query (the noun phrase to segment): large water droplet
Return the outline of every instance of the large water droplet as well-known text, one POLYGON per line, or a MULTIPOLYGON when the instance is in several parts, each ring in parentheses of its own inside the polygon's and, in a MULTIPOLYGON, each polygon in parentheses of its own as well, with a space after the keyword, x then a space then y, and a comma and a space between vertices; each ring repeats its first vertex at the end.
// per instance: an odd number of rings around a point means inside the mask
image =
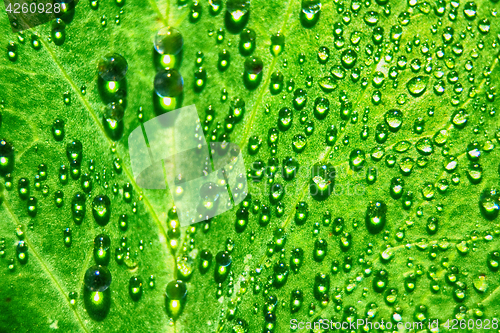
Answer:
POLYGON ((112 276, 107 267, 96 265, 98 266, 93 266, 88 269, 85 274, 84 279, 84 284, 86 288, 92 291, 96 291, 100 292, 104 291, 109 288, 112 280, 112 276))
POLYGON ((422 95, 426 90, 429 79, 429 77, 425 76, 416 76, 418 77, 414 77, 408 81, 406 85, 409 92, 413 97, 418 97, 422 95))
POLYGON ((98 63, 98 72, 100 77, 105 81, 121 81, 125 76, 127 72, 128 66, 127 62, 124 57, 116 53, 112 53, 114 54, 109 54, 101 58, 98 63))

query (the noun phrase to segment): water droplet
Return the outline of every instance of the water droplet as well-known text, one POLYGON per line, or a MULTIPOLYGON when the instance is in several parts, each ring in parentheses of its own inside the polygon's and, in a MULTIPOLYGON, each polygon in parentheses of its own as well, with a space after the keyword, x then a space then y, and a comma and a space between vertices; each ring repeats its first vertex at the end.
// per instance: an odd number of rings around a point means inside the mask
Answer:
POLYGON ((110 248, 111 242, 109 236, 108 236, 104 234, 99 234, 101 235, 96 236, 94 240, 94 249, 93 251, 96 264, 104 266, 107 266, 110 260, 111 255, 110 248))
POLYGON ((489 220, 493 220, 497 218, 500 210, 500 191, 494 188, 486 189, 481 193, 479 200, 479 206, 482 214, 485 218, 489 220))
POLYGON ((223 1, 221 0, 209 0, 209 8, 211 15, 215 15, 219 14, 221 10, 223 5, 223 1))
POLYGON ((317 300, 321 300, 324 294, 329 294, 330 288, 330 276, 322 273, 318 273, 315 277, 314 287, 313 285, 314 296, 317 300))
POLYGON ((416 76, 409 80, 406 85, 409 92, 413 97, 418 97, 422 95, 426 90, 429 79, 429 77, 425 76, 416 76))
POLYGON ((113 54, 109 54, 103 57, 101 57, 98 63, 98 68, 99 76, 105 81, 110 81, 114 82, 121 81, 125 76, 127 72, 128 66, 127 62, 124 57, 119 54, 115 53, 113 54))
POLYGON ((389 274, 386 270, 382 269, 382 270, 376 272, 376 273, 373 280, 373 287, 374 291, 380 293, 384 291, 387 286, 389 282, 389 274))
POLYGON ((112 280, 112 276, 107 267, 96 265, 98 266, 93 266, 88 269, 87 270, 84 277, 84 284, 86 288, 92 291, 103 292, 109 288, 112 280))
POLYGON ((301 13, 301 18, 302 24, 306 27, 312 27, 319 19, 319 17, 322 5, 320 0, 302 0, 301 13))
POLYGON ((65 228, 63 234, 63 241, 66 247, 70 247, 72 243, 72 232, 71 228, 65 228))
POLYGON ((352 151, 351 152, 349 158, 349 165, 352 171, 358 171, 360 170, 364 167, 366 160, 365 152, 362 150, 356 149, 352 151))
POLYGON ((366 12, 363 18, 365 23, 370 26, 373 26, 377 24, 379 20, 379 13, 374 11, 370 11, 366 12))
POLYGON ((330 55, 330 51, 328 47, 324 46, 323 46, 319 48, 318 53, 318 60, 321 64, 325 64, 328 62, 330 55))
POLYGON ((293 291, 292 291, 291 295, 290 308, 291 312, 294 313, 298 311, 299 311, 302 306, 303 302, 303 292, 297 289, 293 291))
POLYGON ((296 207, 295 214, 295 222, 297 225, 301 225, 305 223, 307 220, 309 212, 308 204, 305 202, 299 202, 296 207))
POLYGON ((213 258, 213 256, 211 252, 207 250, 203 250, 205 251, 201 251, 200 256, 199 269, 202 274, 205 274, 209 269, 211 265, 213 258))
POLYGON ((422 138, 417 142, 415 146, 418 152, 421 154, 426 156, 432 154, 434 150, 433 144, 430 138, 422 138))
POLYGON ((178 54, 182 50, 183 46, 183 38, 180 32, 176 29, 172 27, 168 26, 162 28, 156 33, 154 41, 154 47, 157 52, 162 55, 167 55, 174 56, 178 54))
POLYGON ((312 167, 311 174, 311 178, 309 188, 311 196, 317 200, 324 200, 330 196, 334 187, 335 177, 336 172, 334 167, 329 164, 316 164, 312 167))
POLYGON ((330 76, 325 76, 318 81, 318 83, 323 91, 327 93, 334 91, 337 87, 337 84, 335 80, 330 76))
POLYGON ((37 34, 39 33, 34 32, 36 33, 32 33, 31 38, 31 47, 32 45, 33 49, 38 50, 41 48, 41 44, 39 38, 41 37, 37 34))
POLYGON ((31 217, 35 217, 37 213, 37 199, 34 197, 29 197, 27 204, 28 215, 31 217))
POLYGON ((280 184, 276 183, 272 185, 270 189, 270 194, 269 196, 271 203, 276 204, 283 199, 283 198, 285 194, 285 188, 280 184))
POLYGON ((29 198, 30 192, 30 184, 28 179, 24 178, 20 178, 18 184, 18 190, 19 196, 21 200, 26 200, 29 198))
POLYGON ((156 95, 155 103, 161 109, 165 111, 169 111, 173 110, 177 108, 180 101, 183 90, 184 81, 181 75, 177 70, 172 68, 160 71, 156 74, 154 82, 154 87, 156 95))
POLYGON ((110 286, 112 278, 111 274, 105 266, 91 266, 86 272, 84 278, 84 302, 88 313, 94 320, 101 320, 105 318, 110 308, 111 299, 110 286))
POLYGON ((256 32, 250 29, 243 29, 243 30, 240 34, 240 38, 239 47, 240 53, 244 56, 248 56, 252 54, 255 49, 256 45, 256 32))
POLYGON ((120 215, 118 222, 119 227, 122 231, 126 231, 128 227, 128 216, 125 214, 121 214, 123 215, 120 215))
POLYGON ((194 76, 194 90, 197 92, 201 92, 205 86, 207 82, 207 73, 205 69, 206 68, 200 67, 195 71, 194 76))
POLYGON ((196 23, 201 17, 202 12, 202 8, 199 2, 195 0, 195 1, 192 2, 190 9, 190 14, 189 19, 191 23, 196 23))
POLYGON ((270 50, 272 55, 277 56, 283 52, 285 47, 285 36, 280 32, 277 33, 271 37, 271 43, 270 50))
POLYGON ((242 120, 246 109, 245 108, 245 101, 241 98, 236 97, 231 100, 229 108, 230 114, 232 116, 236 123, 242 120))
POLYGON ((14 147, 4 139, 0 139, 0 175, 4 175, 8 174, 14 170, 15 159, 14 156, 14 147))
POLYGON ((301 89, 296 89, 294 93, 294 95, 293 104, 296 110, 302 110, 305 106, 307 102, 307 93, 305 90, 301 89))
POLYGON ((249 89, 255 89, 259 84, 262 79, 262 71, 264 66, 262 60, 258 57, 250 57, 245 60, 244 66, 245 70, 244 80, 245 86, 249 89))
POLYGON ((328 146, 333 146, 335 143, 337 139, 338 131, 335 125, 331 125, 327 127, 325 138, 325 142, 327 145, 328 146))
POLYGON ((291 127, 293 119, 293 114, 291 110, 285 107, 281 109, 280 110, 278 116, 278 128, 282 131, 286 131, 291 127))
POLYGON ((131 297, 133 301, 137 301, 141 299, 143 289, 142 287, 143 283, 141 278, 139 277, 134 276, 130 278, 129 283, 129 294, 131 297))
POLYGON ((60 141, 63 140, 65 134, 64 127, 64 121, 59 119, 56 119, 53 124, 52 127, 52 132, 53 136, 56 141, 60 141))
POLYGON ((307 142, 307 138, 299 133, 292 138, 292 146, 293 150, 297 153, 301 153, 306 148, 307 142))
POLYGON ((23 265, 27 263, 28 257, 28 246, 24 240, 20 240, 17 245, 16 250, 16 254, 19 262, 23 265))
POLYGON ((461 129, 465 127, 468 121, 469 115, 465 109, 458 109, 460 110, 455 110, 451 118, 451 121, 455 127, 456 128, 461 129))
POLYGON ((478 23, 478 29, 481 34, 485 35, 489 33, 491 25, 490 26, 490 21, 486 18, 481 20, 478 23))
POLYGON ((284 263, 284 262, 280 261, 274 265, 273 285, 277 288, 279 288, 285 285, 287 281, 289 272, 288 266, 284 263))
POLYGON ((390 193, 392 197, 396 200, 402 197, 404 188, 404 181, 403 179, 398 177, 393 177, 395 178, 392 178, 390 186, 390 193))
POLYGON ((64 203, 64 193, 61 191, 59 190, 55 192, 54 197, 55 203, 57 207, 62 207, 62 206, 64 203))
POLYGON ((84 195, 80 193, 76 193, 72 200, 71 206, 72 214, 73 219, 76 224, 81 224, 84 218, 86 210, 85 203, 85 197, 84 195))
POLYGON ((321 97, 317 97, 314 104, 314 114, 317 119, 320 120, 324 119, 328 115, 330 108, 330 103, 328 99, 326 98, 321 97))
POLYGON ((67 144, 66 149, 66 154, 69 161, 78 160, 80 163, 83 157, 83 147, 80 141, 78 140, 71 141, 73 142, 67 144))
POLYGON ((246 208, 242 208, 236 211, 236 219, 235 228, 238 233, 239 233, 243 232, 246 228, 247 224, 248 224, 249 214, 246 208))
POLYGON ((66 27, 66 23, 60 18, 55 18, 57 19, 53 21, 52 26, 51 34, 52 40, 57 45, 62 45, 64 42, 66 37, 66 33, 65 29, 66 27))
POLYGON ((229 274, 231 266, 232 260, 230 254, 226 251, 222 251, 216 254, 216 265, 214 273, 214 278, 217 283, 221 283, 225 281, 229 274))
POLYGON ((327 241, 323 239, 317 239, 315 242, 313 252, 313 257, 315 261, 319 262, 323 261, 326 256, 327 252, 327 241))
POLYGON ((496 272, 499 270, 500 266, 500 251, 493 251, 488 254, 487 263, 491 271, 496 272))
POLYGON ((373 234, 378 233, 383 230, 384 226, 385 226, 386 220, 387 207, 384 202, 378 201, 375 202, 371 201, 369 202, 366 212, 365 219, 366 226, 369 232, 373 234))
POLYGON ((228 50, 224 49, 220 51, 218 61, 218 69, 222 72, 228 69, 228 68, 230 64, 230 54, 228 50))
POLYGON ((95 220, 99 225, 104 226, 108 223, 111 215, 111 201, 107 195, 99 195, 94 198, 92 205, 92 209, 93 215, 95 220))
POLYGON ((244 22, 247 17, 247 15, 246 15, 249 11, 250 4, 250 0, 228 0, 226 4, 227 12, 229 13, 232 23, 236 25, 239 25, 246 22, 244 22))
POLYGON ((346 49, 348 50, 343 51, 341 55, 341 61, 344 68, 349 69, 355 66, 357 59, 357 52, 351 49, 346 49))
POLYGON ((385 121, 387 125, 392 132, 396 132, 401 128, 403 121, 403 115, 401 111, 399 110, 394 109, 386 112, 384 116, 385 121))

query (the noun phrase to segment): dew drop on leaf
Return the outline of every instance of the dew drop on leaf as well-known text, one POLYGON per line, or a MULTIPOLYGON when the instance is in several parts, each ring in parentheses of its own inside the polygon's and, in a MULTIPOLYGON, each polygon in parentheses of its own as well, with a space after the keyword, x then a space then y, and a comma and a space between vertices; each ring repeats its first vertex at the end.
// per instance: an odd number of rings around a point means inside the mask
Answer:
POLYGON ((66 38, 66 34, 65 27, 66 29, 66 24, 61 18, 57 18, 53 21, 52 26, 51 34, 52 40, 57 45, 62 45, 64 42, 66 38))
POLYGON ((72 200, 71 207, 72 215, 73 219, 76 224, 81 224, 85 216, 86 209, 85 204, 85 197, 84 195, 80 193, 76 193, 73 198, 72 200))
POLYGON ((129 283, 129 294, 134 302, 140 300, 143 290, 143 286, 142 288, 143 283, 141 278, 136 276, 134 276, 130 278, 129 283))
POLYGON ((228 50, 224 49, 219 52, 218 65, 218 69, 222 72, 228 69, 230 64, 230 54, 228 50))
POLYGON ((366 210, 365 219, 366 226, 368 231, 373 234, 378 233, 385 227, 386 221, 387 208, 386 204, 380 201, 375 202, 371 201, 368 205, 366 210))
POLYGON ((95 220, 99 225, 104 226, 108 223, 111 215, 111 201, 107 195, 97 195, 93 200, 92 205, 92 209, 93 215, 95 220))
POLYGON ((183 309, 186 302, 187 294, 187 287, 185 283, 181 280, 174 280, 169 282, 166 288, 166 308, 168 315, 174 319, 174 320, 178 318, 182 312, 183 309))
POLYGON ((277 56, 283 52, 285 47, 285 36, 280 32, 277 33, 271 37, 271 44, 270 49, 271 53, 273 56, 277 56))
POLYGON ((52 127, 52 132, 53 136, 56 141, 60 141, 63 140, 65 134, 64 127, 64 121, 59 119, 56 119, 53 124, 52 127))
POLYGON ((10 143, 3 139, 0 139, 0 175, 4 175, 8 174, 14 170, 15 161, 14 152, 14 148, 10 143))
POLYGON ((94 259, 97 265, 107 266, 109 263, 111 257, 111 253, 110 248, 111 242, 109 236, 104 234, 100 234, 95 237, 94 242, 94 249, 93 251, 94 255, 94 259))
POLYGON ((66 247, 70 247, 72 243, 72 232, 71 228, 65 228, 63 232, 63 240, 64 244, 66 247))
POLYGON ((221 10, 223 5, 223 1, 221 0, 209 0, 209 10, 211 14, 215 16, 215 15, 219 14, 221 10))
POLYGON ((84 284, 86 288, 92 291, 102 292, 109 288, 111 283, 112 277, 110 272, 107 267, 103 266, 96 265, 89 268, 86 272, 84 278, 84 284))
POLYGON ((429 79, 429 77, 425 76, 416 76, 411 79, 407 82, 406 86, 410 94, 414 97, 418 97, 422 95, 426 90, 429 79))
POLYGON ((323 261, 327 254, 327 249, 328 245, 326 240, 324 239, 317 239, 314 244, 313 255, 314 260, 318 262, 319 262, 323 261))
POLYGON ((17 245, 16 250, 17 258, 19 262, 23 265, 27 263, 28 257, 28 246, 24 240, 20 240, 17 245))
POLYGON ((98 72, 100 77, 105 81, 111 81, 115 82, 120 81, 124 78, 127 72, 128 68, 127 62, 123 56, 114 52, 113 54, 108 54, 100 58, 98 64, 98 72))
POLYGON ((181 94, 183 93, 184 81, 182 77, 179 72, 175 69, 171 68, 171 69, 162 70, 156 74, 154 81, 154 88, 156 95, 158 104, 162 110, 168 111, 176 109, 181 98, 181 94))
POLYGON ((479 206, 482 214, 485 218, 489 220, 493 220, 497 218, 500 210, 500 191, 494 188, 486 189, 481 193, 479 200, 479 206))
POLYGON ((250 0, 228 0, 226 4, 226 7, 231 19, 233 23, 238 24, 245 20, 245 15, 249 12, 250 4, 250 0))

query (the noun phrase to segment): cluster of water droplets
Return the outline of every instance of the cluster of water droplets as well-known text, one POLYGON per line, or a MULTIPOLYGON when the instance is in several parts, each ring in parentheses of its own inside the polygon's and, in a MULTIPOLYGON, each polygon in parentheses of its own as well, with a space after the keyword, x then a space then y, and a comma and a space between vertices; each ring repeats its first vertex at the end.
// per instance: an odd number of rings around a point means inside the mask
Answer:
MULTIPOLYGON (((230 0, 224 5, 220 0, 210 0, 207 7, 211 16, 225 14, 226 29, 238 39, 238 50, 245 60, 241 66, 243 85, 247 90, 262 89, 284 102, 265 106, 265 114, 275 117, 270 128, 263 133, 251 133, 244 151, 252 158, 247 177, 255 183, 269 186, 261 197, 249 195, 234 211, 234 239, 247 234, 250 243, 261 237, 253 225, 270 229, 263 264, 251 269, 249 276, 234 276, 240 263, 232 260, 235 243, 231 237, 215 251, 204 249, 194 256, 196 231, 209 232, 212 220, 188 228, 183 240, 175 206, 167 213, 167 238, 169 249, 175 257, 176 277, 166 285, 165 304, 169 317, 175 320, 181 315, 187 300, 188 282, 195 271, 210 276, 216 297, 228 296, 221 322, 230 321, 234 332, 248 332, 249 322, 234 315, 248 286, 255 295, 264 295, 254 313, 261 313, 265 332, 277 331, 278 308, 286 305, 293 314, 304 309, 312 318, 331 305, 342 319, 354 321, 357 317, 376 318, 380 305, 369 303, 363 314, 342 301, 366 279, 371 278, 371 286, 362 292, 364 297, 372 292, 380 294, 382 302, 393 309, 393 322, 401 321, 403 311, 398 302, 426 282, 432 294, 448 288, 458 305, 454 313, 456 318, 465 318, 466 309, 461 305, 469 292, 460 268, 448 265, 447 258, 427 268, 408 259, 409 273, 399 279, 405 282, 399 289, 392 284, 393 274, 367 260, 363 252, 359 257, 351 251, 357 228, 365 228, 369 235, 388 241, 395 230, 394 240, 401 243, 418 223, 429 236, 440 235, 444 220, 442 205, 436 203, 436 214, 429 214, 422 205, 433 204, 465 180, 479 192, 473 200, 486 221, 496 221, 500 208, 500 193, 494 185, 484 183, 484 156, 493 151, 500 134, 467 142, 460 156, 449 138, 467 131, 478 134, 487 118, 496 116, 494 91, 489 67, 480 68, 479 57, 491 28, 490 19, 481 17, 474 2, 465 3, 437 1, 434 6, 426 2, 408 1, 409 8, 395 15, 393 5, 384 0, 332 4, 340 21, 332 24, 331 43, 319 47, 312 56, 297 49, 298 69, 303 77, 287 77, 288 60, 279 58, 285 50, 285 37, 282 31, 270 36, 270 54, 282 63, 282 69, 273 69, 265 81, 263 60, 256 56, 264 42, 253 28, 247 26, 250 15, 250 1, 230 0), (351 142, 357 143, 344 155, 350 174, 362 174, 365 185, 380 188, 380 194, 359 205, 357 218, 349 225, 348 220, 325 211, 319 220, 315 214, 322 201, 327 206, 342 169, 328 161, 351 142), (450 101, 442 108, 452 108, 451 117, 432 134, 428 131, 445 111, 433 106, 413 116, 413 107, 436 96, 450 101), (430 41, 417 35, 403 43, 403 36, 411 33, 407 27, 419 15, 434 15, 430 41), (438 173, 444 175, 436 182, 425 181, 419 188, 410 178, 431 163, 439 158, 438 173), (307 168, 306 191, 314 200, 294 198, 288 185, 303 179, 297 174, 307 168), (305 271, 304 263, 315 265, 308 286, 287 289, 295 275, 305 271), (313 243, 285 246, 295 230, 312 229, 313 243), (330 154, 306 168, 303 158, 319 142, 330 154), (416 215, 417 221, 407 221, 406 226, 396 230, 393 212, 397 207, 416 215), (341 288, 332 276, 353 271, 353 267, 362 269, 361 274, 341 288), (309 64, 325 69, 317 79, 307 73, 309 64), (465 17, 467 25, 462 32, 452 26, 459 16, 465 17), (359 123, 359 141, 345 129, 359 123), (384 30, 382 20, 393 15, 394 25, 384 30), (363 32, 351 27, 355 20, 363 24, 363 32), (279 289, 289 292, 286 299, 276 297, 279 289), (409 136, 392 143, 404 130, 409 136), (470 51, 466 44, 472 40, 478 45, 470 51), (333 237, 319 236, 325 230, 331 231, 333 237), (283 216, 289 220, 282 225, 275 225, 283 216), (468 57, 462 72, 460 57, 468 57), (477 95, 484 79, 484 94, 477 95), (368 92, 356 97, 355 89, 368 92), (318 85, 317 95, 312 88, 316 81, 318 85), (290 197, 297 204, 289 208, 290 197), (385 177, 392 169, 396 175, 385 177), (470 98, 471 105, 461 105, 470 98), (479 122, 474 113, 482 114, 479 122), (374 113, 384 108, 379 117, 374 113), (375 66, 383 61, 386 66, 375 66)), ((166 112, 181 106, 185 82, 180 73, 184 39, 176 28, 166 27, 159 30, 154 39, 154 98, 157 111, 166 112)), ((76 139, 67 145, 68 166, 61 166, 58 177, 62 186, 72 179, 80 181, 82 191, 70 196, 72 216, 77 225, 84 222, 88 202, 97 225, 107 226, 111 215, 111 202, 108 196, 93 191, 104 176, 81 172, 83 149, 76 139)), ((100 93, 106 104, 104 124, 113 139, 123 116, 126 102, 126 60, 112 53, 99 62, 100 93)), ((98 314, 107 311, 111 281, 111 240, 105 233, 94 238, 94 265, 84 274, 85 298, 98 314)), ((248 106, 242 97, 229 98, 224 88, 220 102, 229 101, 229 113, 219 115, 215 102, 206 107, 203 128, 210 141, 227 142, 243 119, 248 106)), ((445 240, 433 243, 423 239, 407 248, 428 251, 429 260, 434 260, 451 246, 463 257, 476 245, 472 234, 470 239, 451 244, 445 240)), ((41 164, 33 183, 23 176, 18 183, 19 197, 27 202, 27 214, 33 218, 37 213, 37 199, 32 196, 33 188, 43 187, 48 170, 41 164)), ((324 14, 327 3, 316 0, 302 0, 299 14, 300 22, 305 29, 313 29, 324 14)), ((5 175, 7 189, 13 185, 14 149, 6 140, 0 140, 0 174, 5 175)), ((115 252, 115 262, 133 270, 138 265, 126 238, 121 238, 115 252)), ((201 93, 207 85, 208 76, 201 51, 196 54, 193 92, 201 93)), ((387 242, 379 253, 367 240, 366 256, 377 253, 383 265, 394 260, 397 250, 387 242)), ((236 62, 228 47, 218 51, 217 69, 224 73, 236 62)), ((143 281, 138 275, 128 281, 131 300, 141 300, 143 281)), ((194 0, 189 6, 189 21, 194 24, 203 18, 203 3, 194 0)), ((58 18, 53 24, 52 38, 56 44, 65 42, 65 23, 58 18)), ((53 139, 60 142, 65 138, 64 121, 57 119, 52 126, 53 139)), ((500 254, 492 250, 485 259, 491 272, 499 271, 500 254)), ((412 304, 414 317, 422 321, 430 319, 427 305, 412 304)), ((24 264, 28 257, 27 243, 22 238, 17 245, 17 259, 24 264)), ((473 281, 474 290, 483 294, 488 288, 485 276, 481 275, 473 281)), ((227 41, 226 31, 222 28, 212 33, 217 46, 227 41)), ((10 61, 17 61, 17 45, 12 41, 6 48, 10 61)), ((64 246, 71 247, 73 240, 71 227, 63 230, 64 246)), ((121 214, 117 222, 121 231, 128 230, 128 215, 121 214)), ((64 207, 64 193, 60 190, 54 193, 55 206, 64 207)), ((126 203, 132 201, 131 184, 120 190, 126 203)), ((40 43, 36 34, 31 36, 33 48, 40 43)), ((113 161, 115 173, 120 173, 120 161, 113 161)), ((91 1, 91 9, 97 9, 98 1, 91 1)), ((71 104, 70 95, 64 95, 65 103, 71 104)))

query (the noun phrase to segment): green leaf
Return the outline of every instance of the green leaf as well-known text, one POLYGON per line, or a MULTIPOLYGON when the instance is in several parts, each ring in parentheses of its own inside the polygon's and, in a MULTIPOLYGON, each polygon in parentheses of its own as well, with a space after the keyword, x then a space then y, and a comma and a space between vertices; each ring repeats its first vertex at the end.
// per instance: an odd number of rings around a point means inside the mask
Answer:
MULTIPOLYGON (((97 10, 82 0, 76 7, 74 17, 66 16, 65 40, 61 43, 52 35, 53 22, 16 34, 11 32, 7 15, 1 15, 0 30, 7 52, 0 59, 0 137, 15 148, 13 165, 1 162, 0 213, 0 331, 62 331, 287 332, 296 324, 323 320, 338 322, 362 320, 390 323, 422 322, 425 330, 437 318, 444 332, 447 319, 469 320, 498 329, 500 283, 498 279, 499 139, 497 86, 499 82, 497 1, 453 2, 396 1, 344 2, 294 1, 251 1, 239 25, 226 10, 241 1, 227 1, 218 13, 209 8, 218 2, 169 1, 99 3, 97 10), (179 229, 172 210, 174 200, 167 190, 140 189, 132 175, 127 138, 133 130, 162 113, 155 101, 153 81, 158 68, 153 42, 157 30, 170 25, 182 33, 184 45, 175 65, 184 78, 182 105, 196 105, 208 141, 230 140, 241 147, 248 173, 249 195, 242 204, 212 219, 179 229), (110 52, 122 55, 128 63, 123 133, 110 131, 103 117, 106 105, 99 92, 98 60, 110 52), (103 260, 94 256, 94 239, 101 233, 110 237, 110 287, 101 295, 110 299, 103 312, 94 310, 83 278, 88 269, 103 260), (61 164, 70 169, 66 148, 75 139, 84 145, 80 176, 63 184, 59 178, 61 164), (167 285, 178 278, 185 280, 187 294, 178 313, 168 308, 167 285), (111 198, 109 223, 93 214, 93 200, 101 194, 111 198), (75 223, 71 208, 75 193, 84 194, 86 211, 82 223, 75 223), (29 203, 17 189, 21 177, 29 180, 29 197, 36 197, 36 209, 29 209, 29 203), (225 126, 234 106, 244 101, 244 112, 231 131, 225 126), (140 276, 143 290, 140 299, 129 292, 129 280, 140 276), (56 119, 64 121, 64 138, 58 141, 51 131, 56 119), (81 180, 88 174, 93 187, 87 194, 81 180), (71 228, 72 245, 65 245, 65 228, 71 228), (58 190, 65 194, 61 208, 54 200, 58 190), (123 261, 115 259, 118 247, 128 254, 123 261), (128 215, 128 228, 119 227, 122 214, 128 215), (39 164, 47 166, 47 179, 40 175, 39 164), (229 54, 227 70, 218 62, 229 54), (221 264, 230 272, 215 273, 221 264), (40 42, 39 49, 32 46, 33 37, 40 42), (207 270, 199 266, 209 257, 207 270)), ((7 156, 2 142, 0 158, 7 156)))

